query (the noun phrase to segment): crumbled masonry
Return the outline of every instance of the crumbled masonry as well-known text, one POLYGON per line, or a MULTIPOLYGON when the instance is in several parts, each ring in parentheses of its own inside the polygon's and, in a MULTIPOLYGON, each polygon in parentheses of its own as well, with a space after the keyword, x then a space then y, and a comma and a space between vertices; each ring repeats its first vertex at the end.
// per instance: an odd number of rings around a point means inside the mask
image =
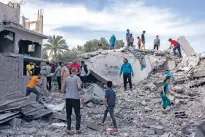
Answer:
MULTIPOLYGON (((122 84, 116 84, 117 104, 115 108, 115 114, 117 123, 119 128, 117 133, 111 133, 105 130, 106 128, 111 127, 112 122, 109 116, 105 122, 105 127, 101 128, 97 126, 95 128, 95 123, 100 122, 102 119, 105 107, 101 101, 103 97, 98 97, 89 95, 95 92, 99 95, 103 95, 103 92, 98 93, 99 89, 87 92, 90 89, 86 88, 82 91, 82 96, 88 96, 90 101, 86 104, 81 106, 82 122, 82 128, 81 126, 82 133, 79 135, 75 134, 74 137, 124 137, 200 137, 204 137, 204 132, 199 125, 205 120, 205 77, 204 73, 205 67, 205 60, 196 55, 190 56, 180 59, 173 56, 168 52, 149 50, 136 50, 148 56, 152 65, 153 70, 149 72, 142 72, 146 74, 143 80, 140 81, 137 79, 141 73, 135 73, 136 80, 137 82, 133 81, 134 87, 134 91, 124 91, 122 84), (170 92, 174 94, 175 98, 170 95, 170 99, 176 104, 173 106, 169 106, 167 114, 162 114, 161 109, 160 87, 164 77, 164 71, 169 68, 174 75, 175 81, 170 86, 170 92)), ((1 124, 0 131, 0 136, 30 137, 28 136, 37 137, 66 137, 65 129, 66 119, 65 110, 63 106, 64 101, 61 93, 56 92, 55 87, 57 85, 53 85, 52 91, 46 99, 45 106, 42 105, 44 109, 51 111, 54 114, 50 116, 45 115, 45 117, 41 116, 37 118, 33 118, 29 120, 25 119, 22 115, 18 116, 18 111, 12 112, 10 110, 16 107, 15 104, 10 106, 10 108, 5 107, 5 102, 0 104, 0 119, 1 124), (6 122, 1 122, 3 120, 1 116, 4 110, 9 110, 10 119, 6 122), (15 118, 20 118, 21 122, 12 126, 11 124, 16 122, 10 122, 10 120, 15 118)), ((96 63, 99 56, 114 54, 118 54, 132 57, 136 51, 131 52, 126 50, 120 51, 121 50, 111 51, 101 51, 103 50, 92 53, 87 53, 80 58, 86 59, 86 63, 95 59, 96 63)), ((117 74, 113 69, 112 77, 108 76, 104 79, 102 77, 102 83, 110 78, 116 78, 120 83, 123 79, 119 77, 119 71, 117 74)), ((73 114, 72 121, 72 129, 75 130, 75 117, 73 114)), ((94 71, 99 74, 100 69, 94 71)), ((120 57, 119 62, 122 63, 121 59, 120 57)), ((140 69, 139 67, 134 69, 140 69)), ((33 108, 33 114, 35 111, 33 108)), ((20 97, 14 96, 16 98, 20 97)))

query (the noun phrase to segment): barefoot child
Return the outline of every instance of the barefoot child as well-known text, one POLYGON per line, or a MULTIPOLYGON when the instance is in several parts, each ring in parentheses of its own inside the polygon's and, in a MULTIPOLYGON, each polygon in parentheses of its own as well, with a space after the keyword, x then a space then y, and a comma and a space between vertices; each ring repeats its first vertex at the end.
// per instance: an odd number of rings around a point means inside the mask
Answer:
POLYGON ((167 76, 164 81, 163 84, 160 95, 162 99, 162 104, 163 102, 162 106, 162 110, 165 114, 166 112, 167 105, 168 106, 173 104, 167 96, 169 92, 169 88, 170 78, 171 80, 170 76, 167 76))
POLYGON ((110 116, 112 120, 114 128, 112 128, 112 132, 116 132, 117 130, 117 126, 116 121, 114 115, 114 110, 116 98, 116 96, 115 92, 112 88, 112 83, 113 82, 109 81, 107 83, 107 87, 110 89, 107 89, 105 94, 106 104, 106 109, 104 113, 104 117, 103 118, 102 123, 100 123, 98 124, 103 126, 107 116, 108 111, 110 114, 110 116))

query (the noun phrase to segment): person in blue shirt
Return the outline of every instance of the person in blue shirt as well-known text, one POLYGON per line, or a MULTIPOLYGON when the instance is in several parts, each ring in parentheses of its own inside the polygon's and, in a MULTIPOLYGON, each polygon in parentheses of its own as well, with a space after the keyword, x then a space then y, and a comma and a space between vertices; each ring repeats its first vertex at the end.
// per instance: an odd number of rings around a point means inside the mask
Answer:
POLYGON ((115 35, 112 35, 111 39, 110 37, 110 49, 113 50, 115 46, 116 40, 116 39, 115 35))
POLYGON ((112 120, 114 128, 112 128, 112 132, 116 132, 117 131, 117 127, 116 120, 114 114, 114 109, 116 100, 116 96, 115 92, 112 88, 113 83, 111 82, 113 81, 108 81, 107 84, 108 89, 105 91, 106 107, 106 111, 105 109, 104 116, 102 121, 103 122, 98 124, 104 126, 104 123, 106 119, 108 111, 110 114, 110 116, 112 120))
POLYGON ((167 76, 164 81, 162 87, 160 94, 160 95, 162 99, 162 112, 165 113, 166 113, 166 110, 167 106, 172 105, 173 105, 173 102, 171 102, 167 95, 168 95, 169 91, 169 85, 171 78, 168 76, 167 76))
POLYGON ((130 32, 128 28, 127 31, 126 35, 127 47, 129 44, 130 32))
POLYGON ((123 64, 122 65, 120 71, 120 77, 123 73, 124 88, 125 92, 127 89, 127 81, 128 81, 130 88, 131 91, 132 89, 132 82, 131 77, 135 75, 134 74, 131 64, 129 63, 128 62, 127 58, 124 58, 123 62, 125 63, 123 64))

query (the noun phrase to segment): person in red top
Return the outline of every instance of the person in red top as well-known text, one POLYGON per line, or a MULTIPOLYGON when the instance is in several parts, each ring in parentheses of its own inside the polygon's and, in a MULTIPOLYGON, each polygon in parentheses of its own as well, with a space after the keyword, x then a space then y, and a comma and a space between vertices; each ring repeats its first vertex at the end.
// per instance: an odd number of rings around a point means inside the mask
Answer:
POLYGON ((171 42, 171 44, 169 48, 170 49, 173 48, 173 52, 174 52, 174 54, 176 57, 177 53, 176 53, 176 50, 178 50, 179 56, 182 57, 182 54, 181 54, 181 47, 179 43, 176 40, 173 40, 170 38, 168 41, 171 42), (174 47, 174 48, 173 47, 174 47))
POLYGON ((75 68, 79 71, 77 72, 80 72, 80 65, 76 63, 78 62, 76 61, 75 59, 71 65, 71 69, 75 68))

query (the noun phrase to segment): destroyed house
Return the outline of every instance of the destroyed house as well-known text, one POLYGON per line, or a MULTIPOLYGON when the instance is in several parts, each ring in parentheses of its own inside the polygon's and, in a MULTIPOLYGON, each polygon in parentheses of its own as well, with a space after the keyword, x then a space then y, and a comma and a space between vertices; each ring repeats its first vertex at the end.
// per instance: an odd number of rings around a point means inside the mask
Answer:
POLYGON ((26 22, 25 17, 22 17, 22 25, 20 25, 20 5, 17 3, 11 3, 11 2, 6 5, 7 4, 0 3, 0 53, 9 53, 9 56, 16 57, 22 56, 24 60, 24 75, 26 74, 26 70, 25 69, 27 64, 32 61, 33 62, 38 63, 36 62, 47 61, 42 59, 41 60, 41 56, 42 44, 43 40, 48 38, 47 36, 42 34, 43 30, 43 18, 42 11, 38 11, 38 16, 37 20, 41 20, 40 21, 36 21, 36 29, 31 31, 30 26, 30 22, 26 22))

